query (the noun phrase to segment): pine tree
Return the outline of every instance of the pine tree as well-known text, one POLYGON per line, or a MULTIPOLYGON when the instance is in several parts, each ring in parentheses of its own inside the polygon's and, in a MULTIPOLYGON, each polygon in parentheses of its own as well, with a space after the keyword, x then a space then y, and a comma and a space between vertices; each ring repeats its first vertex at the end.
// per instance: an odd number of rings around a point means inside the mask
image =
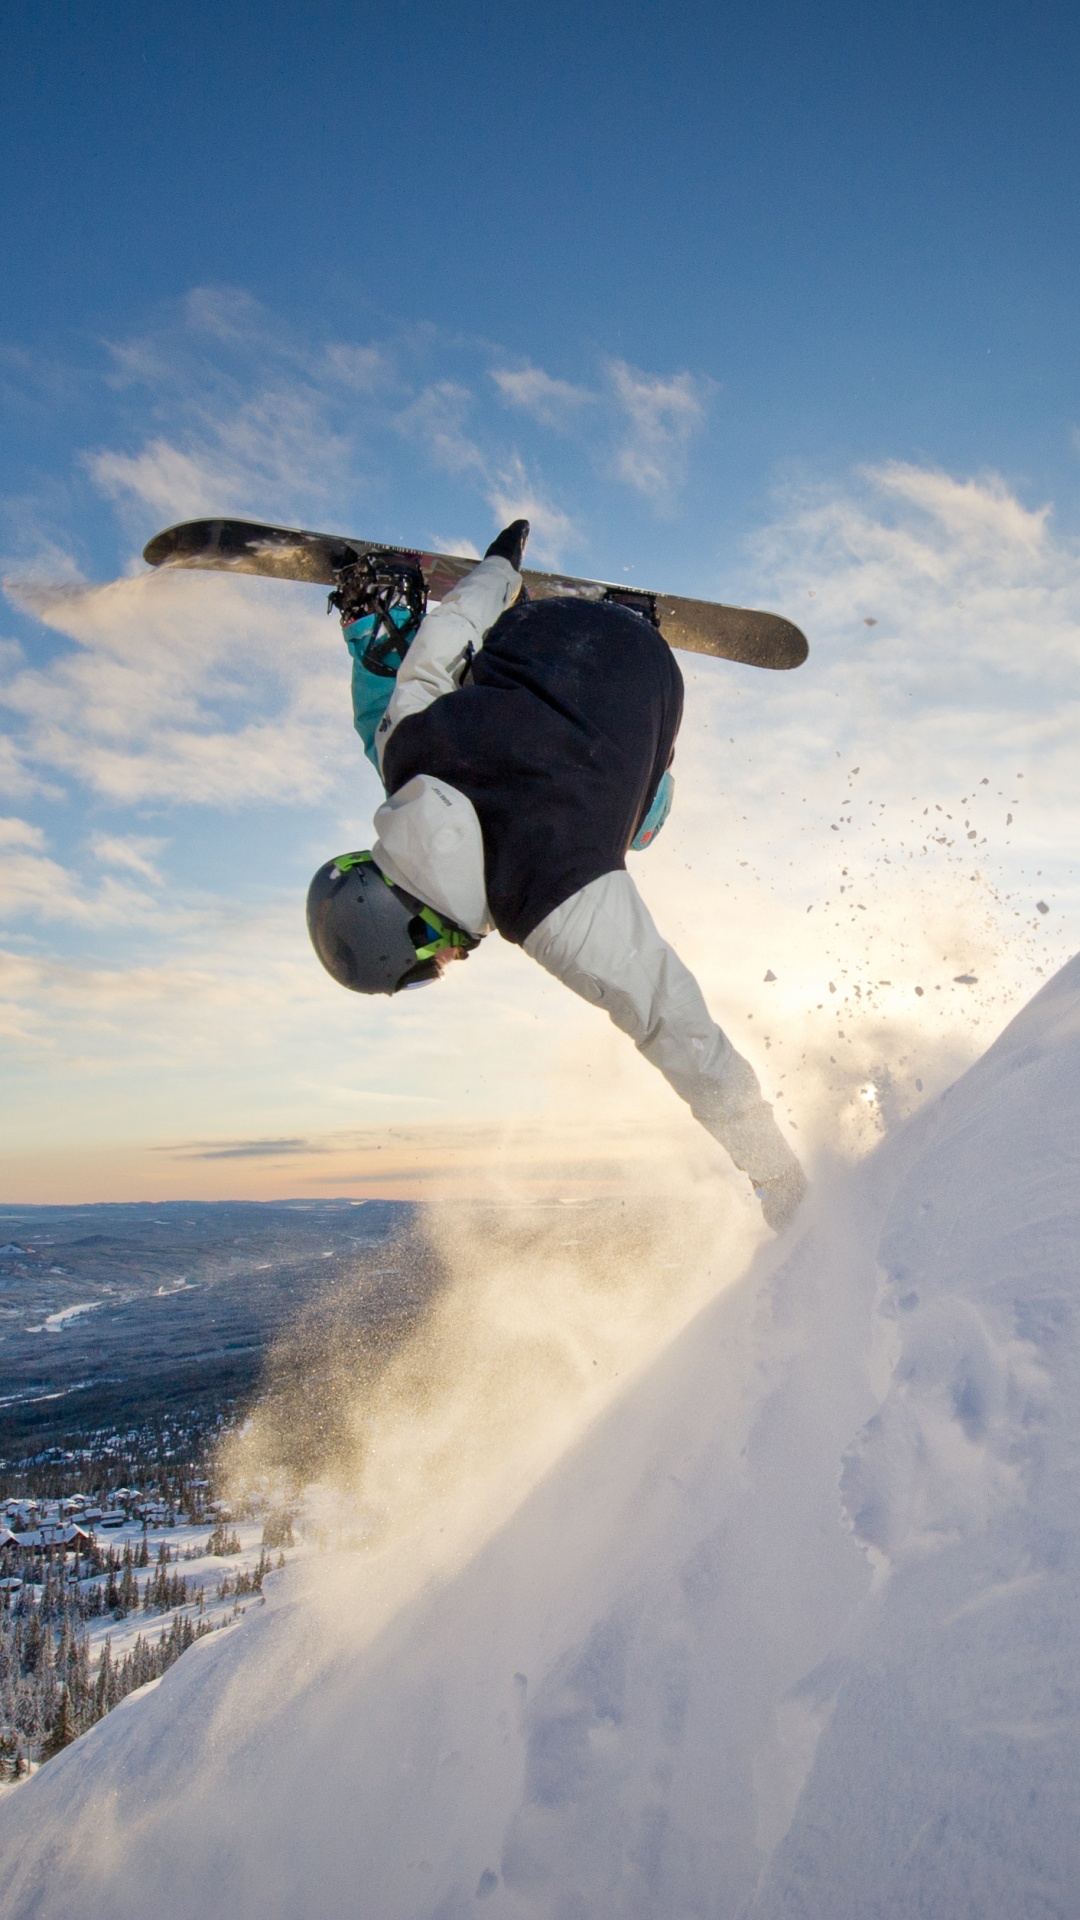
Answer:
POLYGON ((54 1719, 42 1748, 42 1760, 46 1761, 56 1755, 76 1737, 68 1688, 61 1688, 58 1708, 54 1719))
POLYGON ((130 1612, 139 1605, 139 1587, 134 1571, 134 1566, 130 1543, 125 1547, 119 1597, 119 1604, 125 1613, 130 1612))
POLYGON ((241 1543, 235 1529, 229 1531, 225 1522, 218 1520, 207 1543, 206 1553, 214 1556, 226 1557, 239 1553, 241 1549, 241 1543))
POLYGON ((20 1623, 21 1631, 18 1636, 19 1646, 19 1664, 24 1674, 34 1675, 38 1672, 41 1660, 43 1635, 39 1614, 31 1599, 30 1609, 20 1623))
POLYGON ((272 1548, 292 1547, 294 1543, 293 1524, 293 1514, 279 1510, 268 1515, 263 1528, 262 1543, 265 1547, 272 1548))
POLYGON ((65 1615, 62 1626, 59 1643, 55 1652, 56 1669, 61 1683, 70 1686, 70 1675, 73 1659, 74 1640, 69 1619, 65 1615))
POLYGON ((102 1654, 99 1663, 94 1692, 94 1718, 99 1719, 109 1712, 119 1696, 115 1694, 115 1676, 111 1648, 111 1637, 106 1637, 102 1654))

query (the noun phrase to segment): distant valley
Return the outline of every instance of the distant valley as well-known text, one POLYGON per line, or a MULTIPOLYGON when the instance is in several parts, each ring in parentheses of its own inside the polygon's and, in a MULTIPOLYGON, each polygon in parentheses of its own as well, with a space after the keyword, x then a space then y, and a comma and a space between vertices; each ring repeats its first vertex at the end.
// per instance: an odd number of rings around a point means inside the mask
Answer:
POLYGON ((254 1203, 105 1204, 70 1208, 11 1206, 0 1209, 0 1457, 6 1460, 101 1429, 143 1425, 191 1411, 205 1420, 256 1392, 268 1345, 298 1315, 347 1290, 357 1319, 374 1321, 420 1308, 436 1283, 435 1263, 422 1234, 421 1209, 407 1203, 329 1199, 254 1203))

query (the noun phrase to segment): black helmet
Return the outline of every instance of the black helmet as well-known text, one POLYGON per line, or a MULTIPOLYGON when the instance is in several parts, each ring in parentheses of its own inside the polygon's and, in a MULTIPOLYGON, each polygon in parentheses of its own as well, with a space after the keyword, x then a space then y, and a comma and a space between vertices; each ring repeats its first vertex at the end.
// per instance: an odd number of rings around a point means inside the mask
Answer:
POLYGON ((439 978, 445 957, 463 957, 480 942, 444 920, 434 911, 385 878, 368 851, 340 855, 320 868, 311 882, 307 899, 307 922, 312 943, 322 964, 338 983, 356 992, 393 994, 403 988, 422 985, 439 978))

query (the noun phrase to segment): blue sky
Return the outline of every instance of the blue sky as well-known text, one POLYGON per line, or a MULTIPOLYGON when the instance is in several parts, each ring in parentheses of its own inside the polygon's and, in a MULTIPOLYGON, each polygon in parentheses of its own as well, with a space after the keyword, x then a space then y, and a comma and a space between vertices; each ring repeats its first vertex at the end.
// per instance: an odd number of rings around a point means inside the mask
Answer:
POLYGON ((1068 5, 531 7, 198 6, 188 9, 120 3, 100 13, 48 4, 12 8, 4 66, 5 260, 2 325, 7 341, 90 360, 99 336, 115 337, 198 284, 240 285, 300 331, 348 337, 395 322, 488 341, 573 380, 598 354, 692 370, 718 383, 718 459, 707 467, 727 520, 750 513, 779 464, 909 456, 972 469, 990 464, 1076 508, 1076 468, 1066 422, 1074 402, 1078 17, 1068 5))
POLYGON ((362 1190, 395 1122, 400 1167, 445 1152, 445 1127, 536 1125, 586 1079, 608 1125, 675 1126, 649 1080, 516 954, 487 950, 432 1012, 355 1008, 312 973, 296 915, 309 869, 344 840, 361 842, 376 793, 348 734, 343 657, 312 593, 203 579, 140 584, 137 552, 160 524, 222 509, 385 538, 481 547, 504 514, 531 512, 535 558, 689 593, 783 606, 811 634, 812 663, 789 685, 710 666, 693 668, 677 817, 641 880, 735 1029, 781 953, 785 1043, 802 1061, 803 1128, 822 1138, 884 1066, 912 1100, 1075 943, 1071 761, 1077 700, 1077 16, 1065 6, 517 8, 198 6, 84 8, 13 6, 0 82, 4 176, 0 338, 4 465, 0 542, 10 589, 2 623, 4 1041, 18 1094, 6 1150, 10 1198, 192 1191, 362 1190), (983 942, 980 1031, 955 994, 930 1035, 922 1000, 880 1006, 841 1088, 810 1019, 839 961, 805 922, 848 882, 831 867, 837 829, 883 886, 874 934, 846 957, 876 981, 901 926, 955 969, 983 942), (965 808, 978 782, 1003 802, 981 846, 979 927, 953 886, 959 842, 930 841, 918 887, 895 894, 901 840, 839 817, 835 774, 858 765, 886 811, 965 808))

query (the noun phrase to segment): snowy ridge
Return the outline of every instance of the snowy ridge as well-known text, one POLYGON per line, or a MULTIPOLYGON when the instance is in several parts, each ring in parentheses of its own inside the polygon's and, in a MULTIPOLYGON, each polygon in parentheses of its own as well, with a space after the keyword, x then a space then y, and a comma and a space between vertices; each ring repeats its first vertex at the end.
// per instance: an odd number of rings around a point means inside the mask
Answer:
POLYGON ((238 1631, 196 1645, 156 1688, 104 1721, 0 1806, 0 1867, 12 1920, 134 1920, 159 1906, 177 1920, 359 1915, 365 1920, 454 1920, 476 1913, 554 1920, 907 1920, 1039 1920, 1078 1912, 1080 1369, 1074 1307, 1080 1272, 1080 961, 1069 963, 970 1072, 851 1174, 821 1180, 806 1231, 786 1259, 769 1249, 740 1284, 713 1302, 469 1563, 366 1641, 357 1622, 380 1567, 351 1554, 288 1569, 238 1631))

